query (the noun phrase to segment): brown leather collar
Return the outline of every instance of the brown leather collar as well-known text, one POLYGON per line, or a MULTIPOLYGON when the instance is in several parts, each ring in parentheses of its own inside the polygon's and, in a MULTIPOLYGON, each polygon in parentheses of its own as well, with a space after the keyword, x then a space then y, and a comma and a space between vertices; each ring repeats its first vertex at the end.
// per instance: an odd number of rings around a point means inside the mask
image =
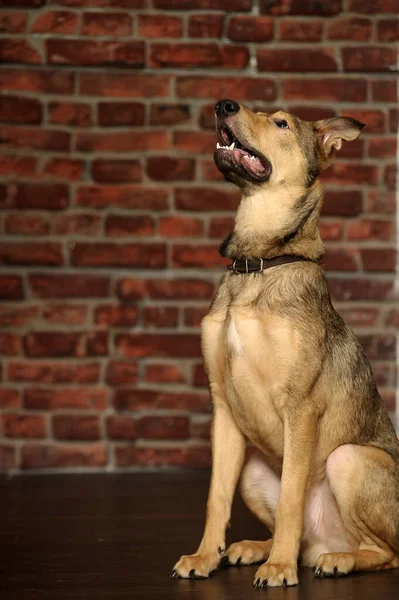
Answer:
POLYGON ((266 269, 281 265, 301 261, 319 263, 319 260, 309 258, 299 255, 284 255, 271 258, 253 258, 236 260, 225 268, 239 274, 247 274, 257 272, 261 273, 266 269))

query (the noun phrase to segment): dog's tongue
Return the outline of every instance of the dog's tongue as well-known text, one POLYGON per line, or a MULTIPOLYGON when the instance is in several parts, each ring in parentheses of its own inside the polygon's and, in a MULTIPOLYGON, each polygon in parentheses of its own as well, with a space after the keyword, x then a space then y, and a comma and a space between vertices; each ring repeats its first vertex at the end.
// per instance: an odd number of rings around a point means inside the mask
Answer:
POLYGON ((256 173, 262 173, 266 170, 258 157, 254 157, 249 154, 245 151, 241 149, 234 149, 232 151, 235 158, 240 162, 245 165, 245 167, 256 173))

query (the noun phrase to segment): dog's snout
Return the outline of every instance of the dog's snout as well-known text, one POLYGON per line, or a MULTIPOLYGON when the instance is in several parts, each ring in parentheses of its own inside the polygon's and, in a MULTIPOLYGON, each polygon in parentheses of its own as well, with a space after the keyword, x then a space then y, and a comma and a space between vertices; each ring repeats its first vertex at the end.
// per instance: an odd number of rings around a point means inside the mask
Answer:
POLYGON ((218 102, 215 107, 215 112, 218 117, 226 117, 237 113, 240 109, 240 105, 236 102, 232 100, 228 99, 223 99, 218 102))

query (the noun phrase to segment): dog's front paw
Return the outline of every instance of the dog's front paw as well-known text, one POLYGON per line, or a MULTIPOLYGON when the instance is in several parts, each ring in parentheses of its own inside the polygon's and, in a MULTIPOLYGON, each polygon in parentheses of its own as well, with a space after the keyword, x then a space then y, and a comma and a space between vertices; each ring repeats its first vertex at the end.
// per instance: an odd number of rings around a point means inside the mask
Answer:
POLYGON ((196 554, 190 555, 183 555, 173 568, 171 575, 171 578, 185 578, 202 579, 210 577, 217 568, 220 561, 220 553, 204 554, 196 554))
POLYGON ((259 588, 264 587, 268 587, 293 586, 298 584, 297 568, 297 564, 273 564, 266 562, 257 570, 254 581, 254 586, 259 588))

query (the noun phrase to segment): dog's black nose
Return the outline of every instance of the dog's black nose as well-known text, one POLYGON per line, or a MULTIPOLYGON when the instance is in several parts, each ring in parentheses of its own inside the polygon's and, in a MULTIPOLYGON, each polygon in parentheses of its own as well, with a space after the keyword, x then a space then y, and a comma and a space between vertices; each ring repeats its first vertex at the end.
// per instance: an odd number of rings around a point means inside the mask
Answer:
POLYGON ((217 116, 222 117, 226 117, 234 114, 240 111, 240 105, 236 102, 232 100, 228 99, 223 99, 218 102, 215 106, 215 111, 217 116))

